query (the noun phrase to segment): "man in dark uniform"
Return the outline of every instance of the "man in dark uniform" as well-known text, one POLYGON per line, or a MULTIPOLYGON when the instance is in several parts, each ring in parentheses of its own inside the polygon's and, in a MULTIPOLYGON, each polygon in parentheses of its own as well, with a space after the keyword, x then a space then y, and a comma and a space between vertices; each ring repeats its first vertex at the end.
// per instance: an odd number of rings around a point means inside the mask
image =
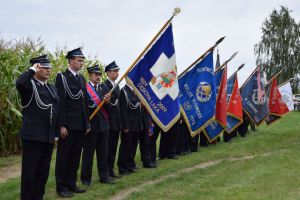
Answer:
POLYGON ((187 125, 183 117, 181 117, 180 129, 180 133, 182 138, 181 154, 185 154, 190 153, 191 149, 190 140, 191 140, 191 136, 187 125))
POLYGON ((57 75, 56 80, 56 85, 60 99, 60 104, 59 109, 60 115, 59 119, 60 135, 58 142, 55 173, 56 177, 56 190, 58 195, 62 197, 69 197, 73 196, 73 193, 82 193, 86 191, 76 186, 77 172, 79 166, 84 136, 86 134, 90 131, 90 127, 88 119, 86 83, 85 78, 79 74, 79 70, 81 70, 84 64, 84 56, 80 48, 78 48, 71 51, 69 51, 66 57, 68 60, 69 66, 66 71, 57 75))
MULTIPOLYGON (((155 161, 156 160, 152 161, 151 154, 151 145, 150 147, 151 142, 151 138, 153 134, 153 128, 154 126, 153 121, 145 106, 142 103, 141 108, 141 120, 142 122, 141 127, 141 131, 140 131, 138 136, 140 151, 141 158, 143 165, 144 168, 155 168, 157 167, 155 161)), ((135 155, 136 149, 135 147, 134 151, 134 155, 135 155)))
POLYGON ((21 102, 23 107, 22 116, 22 126, 20 131, 20 135, 22 144, 22 160, 21 183, 21 200, 38 200, 42 199, 45 191, 45 186, 48 178, 56 131, 59 98, 55 87, 47 83, 50 76, 51 66, 49 61, 46 55, 44 55, 30 60, 32 67, 21 75, 16 82, 16 87, 21 96, 21 102))
POLYGON ((204 131, 200 131, 200 133, 195 135, 193 138, 192 136, 190 142, 191 148, 191 152, 196 152, 198 151, 198 147, 203 145, 203 143, 201 143, 201 138, 202 140, 202 142, 206 140, 204 138, 206 137, 203 132, 204 131), (199 144, 199 140, 200 138, 200 142, 199 144))
POLYGON ((250 120, 246 113, 243 111, 243 123, 241 124, 240 125, 237 129, 238 133, 241 137, 245 137, 248 131, 248 127, 250 123, 250 120))
POLYGON ((159 159, 166 159, 164 158, 173 159, 178 159, 178 157, 176 155, 176 145, 177 137, 179 130, 179 120, 166 132, 165 132, 161 130, 161 134, 159 150, 159 159))
POLYGON ((229 133, 225 130, 224 129, 223 136, 223 141, 226 142, 231 142, 232 139, 234 134, 235 134, 236 130, 235 130, 231 133, 229 133))
POLYGON ((158 125, 154 122, 153 123, 153 134, 151 134, 149 138, 150 138, 150 155, 152 163, 154 163, 155 165, 157 158, 157 150, 156 152, 157 147, 156 142, 157 144, 157 140, 161 131, 161 130, 158 125))
POLYGON ((200 142, 199 146, 204 147, 208 147, 209 142, 206 136, 203 131, 200 131, 199 138, 200 136, 200 142))
MULTIPOLYGON (((92 170, 94 154, 96 149, 98 173, 101 183, 114 184, 113 178, 109 177, 108 164, 108 151, 109 129, 108 113, 104 105, 101 107, 94 117, 90 121, 91 128, 91 132, 84 137, 84 141, 82 159, 81 176, 81 180, 84 185, 90 185, 92 177, 92 170)), ((101 72, 98 64, 87 69, 89 76, 89 81, 86 86, 87 88, 88 97, 89 117, 93 113, 99 104, 103 101, 108 102, 110 96, 107 91, 102 90, 99 86, 100 78, 102 73, 101 72)))
POLYGON ((156 166, 151 164, 150 154, 149 147, 145 146, 144 137, 140 136, 147 134, 142 132, 146 130, 145 124, 149 122, 142 121, 146 119, 143 115, 140 102, 137 96, 132 89, 127 83, 121 91, 120 98, 120 103, 121 117, 123 129, 121 135, 121 142, 119 150, 118 166, 119 170, 119 174, 123 175, 127 175, 135 171, 136 165, 134 159, 136 152, 139 138, 142 146, 141 149, 141 155, 144 167, 148 168, 152 168, 156 166))
MULTIPOLYGON (((109 144, 108 161, 109 175, 114 178, 120 178, 114 172, 114 168, 115 160, 119 138, 121 127, 121 118, 119 106, 119 102, 118 100, 120 95, 120 91, 119 86, 116 86, 115 90, 111 93, 110 101, 106 108, 107 108, 107 112, 109 113, 109 124, 110 128, 109 131, 109 144)), ((106 66, 105 69, 106 74, 107 72, 107 77, 108 77, 104 83, 99 86, 104 90, 106 90, 110 91, 116 84, 115 82, 118 77, 119 73, 119 68, 115 61, 113 61, 113 62, 106 66)))

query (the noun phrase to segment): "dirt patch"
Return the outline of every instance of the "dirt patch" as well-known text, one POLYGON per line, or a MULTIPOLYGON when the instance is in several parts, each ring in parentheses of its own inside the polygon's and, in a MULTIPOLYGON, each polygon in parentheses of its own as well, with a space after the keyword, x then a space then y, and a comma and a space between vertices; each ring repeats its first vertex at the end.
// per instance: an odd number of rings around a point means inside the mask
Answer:
POLYGON ((18 177, 21 175, 21 166, 20 164, 17 164, 13 165, 5 167, 0 168, 0 183, 3 183, 7 181, 8 179, 18 177))

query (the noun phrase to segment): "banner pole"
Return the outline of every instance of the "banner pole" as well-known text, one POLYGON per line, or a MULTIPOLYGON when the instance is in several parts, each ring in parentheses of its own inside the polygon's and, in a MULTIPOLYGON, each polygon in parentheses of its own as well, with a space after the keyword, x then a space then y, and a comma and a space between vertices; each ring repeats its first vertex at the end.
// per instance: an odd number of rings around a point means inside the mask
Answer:
MULTIPOLYGON (((109 94, 113 94, 112 93, 117 87, 120 83, 127 75, 129 72, 136 64, 139 60, 153 43, 164 30, 171 22, 174 17, 180 13, 181 9, 177 7, 175 8, 174 9, 172 15, 169 19, 161 28, 158 32, 148 44, 140 54, 129 67, 121 77, 114 87, 109 91, 109 94)), ((103 105, 105 102, 106 101, 101 101, 101 102, 90 116, 89 119, 89 120, 93 120, 92 119, 103 105)))

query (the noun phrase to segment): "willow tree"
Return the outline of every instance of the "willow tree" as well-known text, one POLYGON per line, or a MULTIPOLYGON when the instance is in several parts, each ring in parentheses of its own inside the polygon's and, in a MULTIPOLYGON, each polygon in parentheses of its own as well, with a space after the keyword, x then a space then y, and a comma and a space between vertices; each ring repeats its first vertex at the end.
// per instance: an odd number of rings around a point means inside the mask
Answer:
POLYGON ((263 23, 262 28, 262 34, 260 42, 254 46, 254 49, 256 57, 256 63, 261 66, 262 71, 266 74, 268 80, 274 75, 278 73, 281 69, 282 71, 278 77, 279 84, 291 78, 294 78, 292 82, 293 91, 296 92, 299 86, 300 72, 300 23, 297 23, 290 14, 293 12, 286 7, 281 6, 279 10, 274 9, 268 17, 263 23))

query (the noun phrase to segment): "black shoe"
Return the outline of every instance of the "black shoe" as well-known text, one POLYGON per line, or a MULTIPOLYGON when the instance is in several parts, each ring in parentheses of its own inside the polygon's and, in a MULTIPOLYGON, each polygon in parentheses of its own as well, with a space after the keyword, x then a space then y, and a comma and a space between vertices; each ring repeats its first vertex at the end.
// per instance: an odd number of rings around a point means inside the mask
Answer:
POLYGON ((74 196, 73 192, 69 191, 63 191, 61 192, 57 192, 58 196, 62 197, 63 198, 69 198, 74 196))
POLYGON ((72 188, 71 191, 75 193, 84 193, 87 191, 78 187, 74 187, 76 188, 72 188))
POLYGON ((156 168, 157 167, 154 163, 150 163, 148 164, 144 164, 143 167, 146 168, 156 168))
POLYGON ((184 151, 183 150, 182 155, 185 155, 191 152, 189 151, 184 151))
POLYGON ((170 155, 172 156, 168 156, 168 159, 177 159, 179 158, 175 155, 170 155))
POLYGON ((123 171, 118 173, 122 176, 126 175, 124 176, 129 175, 131 174, 127 171, 123 171))
POLYGON ((166 159, 168 157, 163 156, 159 156, 157 159, 157 161, 166 159))
POLYGON ((208 147, 208 144, 206 143, 200 143, 199 146, 202 147, 208 147))
POLYGON ((108 176, 112 177, 110 178, 118 179, 122 178, 122 176, 114 174, 112 174, 108 176))
POLYGON ((128 169, 128 172, 131 173, 135 173, 136 171, 136 170, 132 168, 133 169, 128 169))
POLYGON ((101 179, 100 182, 100 183, 113 185, 114 184, 116 183, 113 178, 109 177, 105 179, 101 179))
POLYGON ((89 186, 91 185, 91 181, 83 180, 82 181, 82 185, 89 186))

